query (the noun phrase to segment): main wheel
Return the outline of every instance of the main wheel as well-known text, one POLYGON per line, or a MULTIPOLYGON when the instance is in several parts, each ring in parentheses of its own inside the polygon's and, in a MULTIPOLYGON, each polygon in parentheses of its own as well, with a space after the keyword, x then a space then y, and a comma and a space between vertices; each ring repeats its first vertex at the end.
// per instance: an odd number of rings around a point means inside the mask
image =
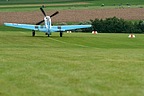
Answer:
POLYGON ((32 35, 34 38, 35 34, 35 30, 32 30, 32 35))
POLYGON ((63 33, 64 32, 60 32, 60 37, 62 37, 63 33))
POLYGON ((48 35, 48 33, 45 33, 45 35, 48 35))

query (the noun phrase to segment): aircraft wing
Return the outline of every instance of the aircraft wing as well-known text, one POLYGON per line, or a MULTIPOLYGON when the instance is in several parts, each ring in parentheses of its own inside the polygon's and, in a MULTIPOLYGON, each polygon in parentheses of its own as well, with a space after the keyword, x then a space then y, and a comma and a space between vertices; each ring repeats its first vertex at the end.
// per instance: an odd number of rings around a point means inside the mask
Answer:
POLYGON ((61 26, 52 26, 51 28, 54 32, 57 31, 64 31, 71 30, 85 28, 89 28, 93 26, 91 25, 63 25, 61 26))
POLYGON ((36 25, 24 24, 11 23, 4 23, 5 26, 8 26, 20 28, 32 30, 39 30, 37 29, 41 26, 40 25, 36 25))
MULTIPOLYGON (((45 26, 37 25, 25 24, 11 23, 4 23, 5 26, 8 26, 13 27, 26 29, 33 30, 38 30, 44 32, 46 32, 46 27, 45 26)), ((59 31, 57 32, 64 31, 77 29, 86 28, 92 27, 92 25, 64 25, 60 26, 51 26, 51 32, 56 32, 59 31)))

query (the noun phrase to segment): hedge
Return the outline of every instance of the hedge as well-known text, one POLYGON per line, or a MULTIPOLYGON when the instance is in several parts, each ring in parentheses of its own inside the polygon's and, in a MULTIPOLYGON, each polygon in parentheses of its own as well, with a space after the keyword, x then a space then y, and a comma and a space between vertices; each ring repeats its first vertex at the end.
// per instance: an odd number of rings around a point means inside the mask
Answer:
POLYGON ((141 21, 137 21, 131 22, 133 21, 127 21, 121 18, 113 17, 112 18, 100 19, 90 20, 93 27, 93 30, 95 30, 99 32, 100 33, 143 33, 144 31, 144 21, 140 20, 141 21))

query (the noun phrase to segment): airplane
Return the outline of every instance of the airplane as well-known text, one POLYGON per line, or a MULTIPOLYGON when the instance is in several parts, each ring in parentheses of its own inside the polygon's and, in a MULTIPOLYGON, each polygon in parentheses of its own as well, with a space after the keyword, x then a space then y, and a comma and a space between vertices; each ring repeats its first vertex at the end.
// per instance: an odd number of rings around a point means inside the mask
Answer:
POLYGON ((64 36, 63 35, 63 32, 66 31, 77 29, 85 28, 89 28, 93 26, 91 25, 66 25, 52 26, 51 19, 51 18, 59 13, 57 10, 54 14, 53 14, 49 16, 48 17, 42 7, 40 9, 44 16, 44 20, 43 20, 39 22, 34 25, 30 24, 25 24, 11 23, 4 23, 5 26, 15 27, 20 28, 32 30, 32 36, 35 36, 35 31, 38 31, 45 32, 46 36, 47 34, 49 38, 51 34, 53 32, 60 32, 60 37, 64 36), (44 21, 44 25, 40 25, 43 23, 44 21))

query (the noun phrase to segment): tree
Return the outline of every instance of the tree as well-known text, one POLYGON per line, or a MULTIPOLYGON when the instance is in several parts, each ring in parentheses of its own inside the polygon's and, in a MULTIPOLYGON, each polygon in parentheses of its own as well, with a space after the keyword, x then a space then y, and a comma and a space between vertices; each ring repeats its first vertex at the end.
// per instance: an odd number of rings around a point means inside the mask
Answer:
POLYGON ((144 21, 140 20, 138 24, 138 28, 143 32, 144 32, 144 21))
POLYGON ((94 30, 98 31, 99 32, 118 33, 140 33, 144 32, 144 23, 143 21, 139 21, 139 23, 135 22, 127 21, 123 20, 125 19, 113 17, 111 18, 106 18, 105 20, 101 19, 99 19, 91 20, 94 30))

